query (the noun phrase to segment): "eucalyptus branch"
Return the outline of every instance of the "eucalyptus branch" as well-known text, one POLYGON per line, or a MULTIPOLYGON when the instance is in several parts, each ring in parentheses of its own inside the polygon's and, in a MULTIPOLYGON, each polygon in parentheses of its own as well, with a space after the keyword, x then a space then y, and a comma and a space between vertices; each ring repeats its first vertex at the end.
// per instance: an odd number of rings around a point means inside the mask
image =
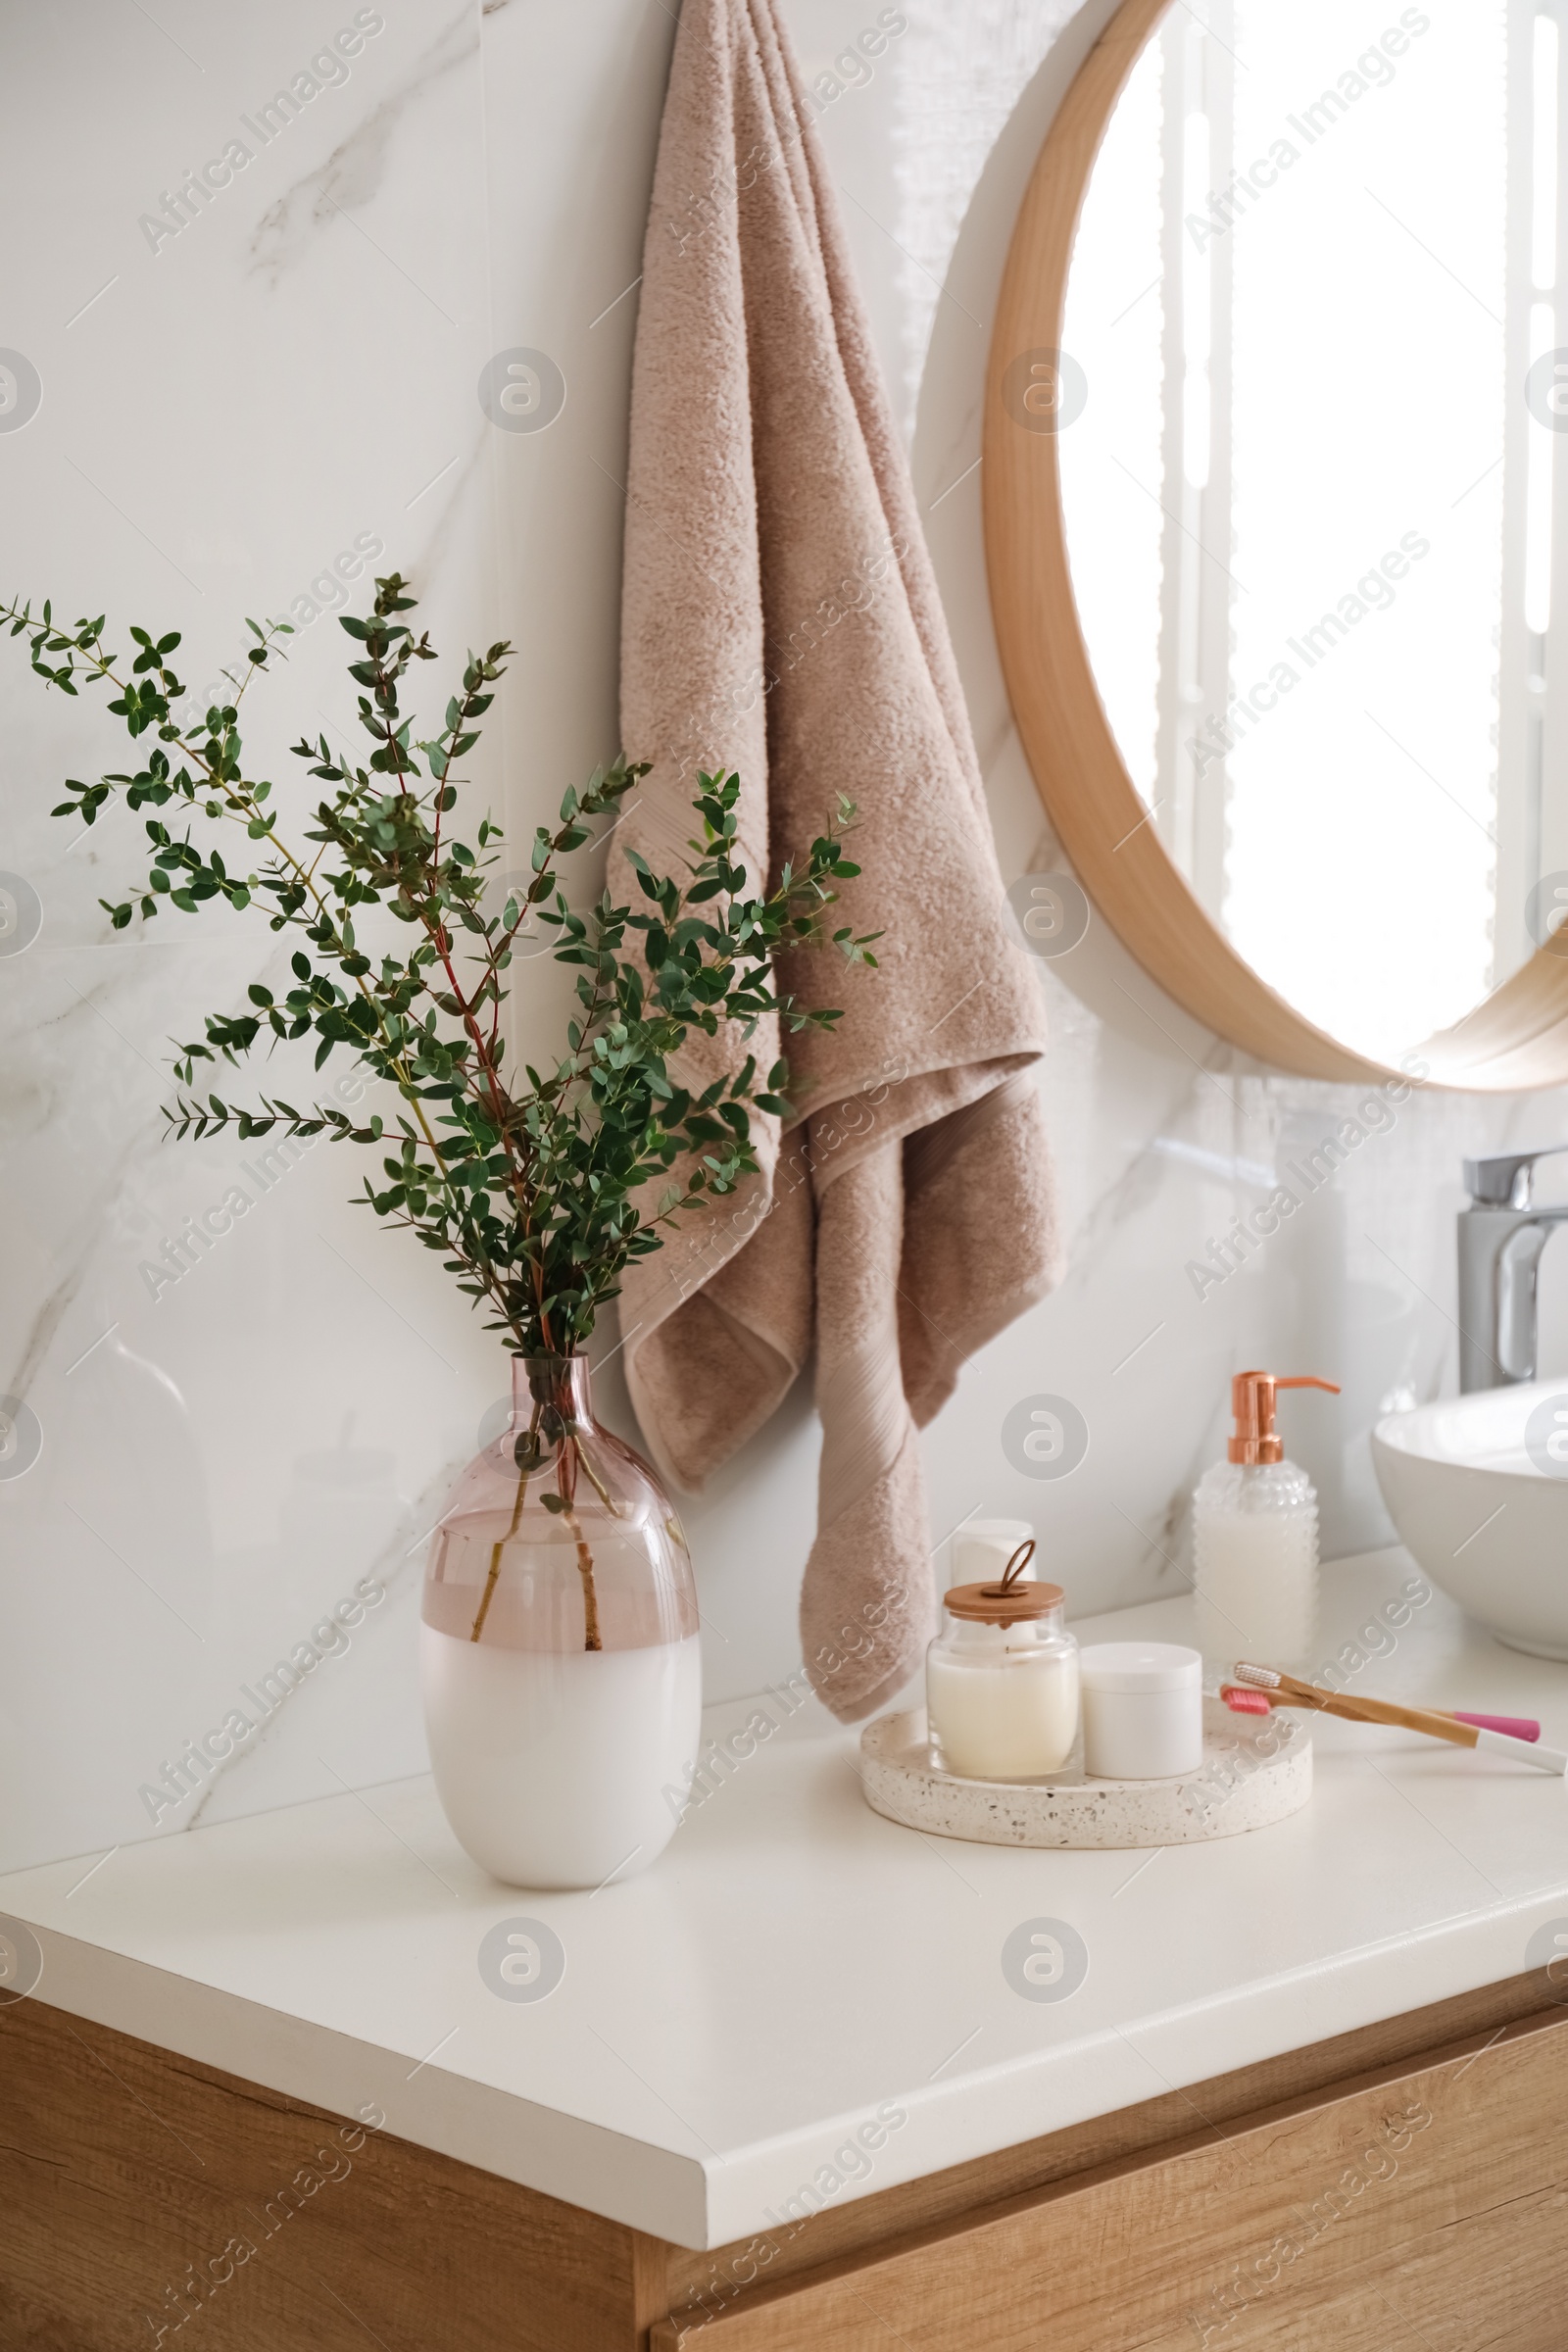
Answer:
MULTIPOLYGON (((316 924, 306 930, 332 948, 340 947, 327 905, 314 886, 314 876, 274 834, 275 818, 263 807, 272 790, 270 783, 246 784, 239 773, 238 705, 252 679, 292 628, 287 622, 246 623, 256 639, 232 705, 208 708, 205 744, 187 736, 171 718, 171 708, 185 692, 165 659, 181 641, 177 631, 156 641, 134 625, 129 633, 140 648, 129 680, 121 678, 102 643, 103 618, 77 622, 74 637, 54 627, 47 600, 38 623, 31 622, 30 602, 0 607, 0 627, 9 619, 13 638, 32 627, 31 667, 49 683, 74 697, 78 675, 87 684, 109 682, 120 688, 120 699, 108 705, 133 738, 152 725, 193 762, 213 797, 200 804, 211 818, 227 816, 244 823, 250 840, 267 838, 280 863, 267 880, 286 908, 272 918, 273 929, 295 920, 308 901, 316 910, 316 924), (66 657, 60 667, 51 669, 44 654, 66 657)), ((205 866, 188 840, 179 845, 154 820, 146 828, 158 854, 139 907, 144 920, 157 914, 160 893, 184 911, 194 912, 205 899, 222 893, 238 909, 264 886, 253 872, 243 883, 229 877, 216 854, 205 866), (176 890, 169 876, 184 869, 191 879, 176 890)), ((79 796, 57 807, 51 813, 79 816, 89 827, 114 789, 123 785, 131 808, 179 797, 194 805, 203 786, 183 767, 172 778, 167 755, 156 750, 138 775, 108 774, 89 787, 68 778, 66 788, 79 796)), ((100 901, 117 930, 132 921, 133 906, 100 901)), ((206 1046, 185 1048, 187 1084, 193 1057, 213 1058, 206 1046)), ((440 1153, 416 1102, 416 1113, 431 1152, 440 1153)), ((360 981, 360 993, 374 1015, 374 999, 360 981)))
MULTIPOLYGON (((739 778, 700 775, 692 804, 701 826, 682 875, 660 874, 630 852, 638 905, 618 905, 608 889, 584 906, 570 903, 563 863, 616 817, 647 767, 621 760, 562 799, 558 824, 536 828, 528 883, 495 915, 483 905, 504 833, 486 814, 467 840, 452 829, 460 764, 475 745, 513 648, 502 641, 468 660, 437 732, 420 740, 402 698, 414 664, 438 658, 400 616, 415 608, 400 574, 377 580, 372 612, 340 620, 355 643, 359 720, 372 747, 363 766, 318 738, 292 747, 323 791, 299 849, 281 837, 270 781, 247 775, 237 717, 252 677, 281 656, 287 623, 248 623, 255 640, 233 698, 184 729, 171 715, 185 691, 170 664, 180 637, 131 629, 137 652, 125 675, 103 642, 104 617, 58 626, 49 606, 0 605, 0 625, 28 638, 32 670, 66 695, 103 683, 129 737, 155 736, 141 769, 68 784, 57 812, 91 824, 114 790, 131 807, 238 824, 263 860, 243 875, 156 813, 146 819, 150 866, 122 902, 101 901, 117 931, 169 907, 194 914, 213 900, 266 908, 271 930, 301 935, 284 994, 252 983, 246 1009, 206 1013, 201 1037, 177 1046, 171 1133, 320 1136, 380 1152, 380 1181, 366 1177, 363 1203, 435 1251, 514 1350, 534 1355, 580 1349, 629 1263, 662 1246, 666 1231, 758 1170, 752 1119, 790 1111, 788 1060, 761 1067, 756 1040, 764 1021, 790 1036, 841 1018, 779 990, 774 963, 781 951, 833 944, 850 963, 874 964, 873 936, 828 923, 840 882, 858 874, 841 846, 855 809, 843 799, 810 848, 757 896, 737 856, 739 778), (314 1037, 316 1069, 344 1048, 398 1095, 393 1120, 261 1094, 254 1107, 197 1091, 196 1069, 314 1037), (502 1017, 518 932, 531 915, 555 929, 554 958, 576 971, 576 1007, 555 1065, 508 1076, 502 1017), (675 1073, 693 1036, 734 1036, 741 1063, 694 1094, 675 1073)), ((555 1501, 571 1520, 576 1457, 555 1501)))

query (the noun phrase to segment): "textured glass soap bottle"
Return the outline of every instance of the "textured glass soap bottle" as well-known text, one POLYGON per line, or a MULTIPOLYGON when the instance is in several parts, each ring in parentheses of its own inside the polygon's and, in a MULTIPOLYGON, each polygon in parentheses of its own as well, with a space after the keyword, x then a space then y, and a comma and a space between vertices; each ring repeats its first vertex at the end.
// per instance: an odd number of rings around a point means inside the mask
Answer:
POLYGON ((1283 1667, 1307 1666, 1315 1635, 1318 1590, 1318 1515, 1316 1492, 1304 1470, 1285 1459, 1275 1425, 1275 1394, 1281 1388, 1313 1387, 1337 1391, 1334 1384, 1311 1377, 1284 1379, 1249 1371, 1232 1381, 1235 1427, 1224 1462, 1213 1465, 1199 1484, 1194 1496, 1195 1588, 1198 1642, 1206 1659, 1283 1667))
POLYGON ((677 1517, 649 1465, 594 1418, 585 1357, 515 1357, 509 1426, 465 1470, 432 1540, 423 1594, 420 1660, 426 1730, 438 1793, 454 1832, 472 1858, 507 1884, 537 1887, 589 1886, 648 1867, 670 1838, 701 1734, 700 1626, 689 1555, 677 1517))

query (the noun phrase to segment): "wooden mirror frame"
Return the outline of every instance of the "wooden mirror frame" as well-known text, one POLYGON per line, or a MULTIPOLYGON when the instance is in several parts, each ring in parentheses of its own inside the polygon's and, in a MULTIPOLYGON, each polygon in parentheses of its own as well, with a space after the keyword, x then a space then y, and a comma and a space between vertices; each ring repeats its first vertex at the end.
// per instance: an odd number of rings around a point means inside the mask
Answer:
MULTIPOLYGON (((1004 673, 1024 750, 1047 812, 1094 904, 1147 973, 1197 1020, 1266 1064, 1303 1077, 1351 1083, 1399 1075, 1311 1024, 1233 949, 1161 844, 1120 754, 1099 696, 1073 595, 1064 527, 1055 431, 1025 429, 1004 402, 1006 372, 1022 356, 1058 354, 1073 241, 1092 171, 1113 108, 1137 60, 1173 0, 1123 0, 1068 88, 1042 147, 1013 230, 998 305, 986 385, 983 439, 983 512, 991 598, 1004 673)), ((1541 950, 1458 1023, 1419 1048, 1439 1087, 1491 1092, 1539 1089, 1568 1082, 1568 941, 1541 950)))

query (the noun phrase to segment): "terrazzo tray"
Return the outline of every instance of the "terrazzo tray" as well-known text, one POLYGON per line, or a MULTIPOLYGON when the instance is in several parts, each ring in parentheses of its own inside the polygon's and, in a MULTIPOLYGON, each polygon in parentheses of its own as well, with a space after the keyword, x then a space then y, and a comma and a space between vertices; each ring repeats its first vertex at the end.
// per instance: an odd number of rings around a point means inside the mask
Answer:
POLYGON ((933 1763, 924 1709, 874 1719, 861 1733, 862 1785, 867 1803, 884 1816, 911 1829, 973 1841, 1043 1848, 1137 1848, 1203 1841, 1268 1826, 1303 1807, 1312 1792, 1312 1740, 1303 1721, 1282 1713, 1263 1719, 1233 1715, 1218 1699, 1204 1698, 1203 1765, 1192 1775, 1162 1780, 1120 1781, 1087 1777, 1081 1769, 1081 1747, 1057 1777, 1010 1783, 969 1780, 947 1773, 933 1763))

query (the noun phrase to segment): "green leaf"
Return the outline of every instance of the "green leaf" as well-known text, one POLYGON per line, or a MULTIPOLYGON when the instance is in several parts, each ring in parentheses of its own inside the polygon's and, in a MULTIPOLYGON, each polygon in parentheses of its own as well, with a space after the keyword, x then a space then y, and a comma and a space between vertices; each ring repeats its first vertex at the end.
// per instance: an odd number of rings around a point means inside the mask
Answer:
MULTIPOLYGON (((637 913, 603 888, 574 905, 557 870, 649 773, 647 763, 618 760, 563 794, 557 830, 538 828, 530 847, 532 883, 512 884, 504 921, 482 904, 503 830, 487 814, 462 828, 449 768, 470 751, 513 649, 503 642, 468 657, 439 738, 411 746, 413 720, 398 707, 408 665, 435 655, 399 617, 414 609, 403 578, 377 579, 373 613, 346 618, 360 722, 372 739, 363 766, 340 760, 321 733, 291 746, 325 792, 299 839, 265 807, 272 786, 249 772, 233 698, 184 734, 169 714, 179 688, 167 663, 178 638, 134 631, 131 675, 115 670, 113 714, 155 741, 138 774, 66 785, 56 812, 89 824, 116 788, 131 806, 232 822, 263 871, 240 873, 149 814, 146 879, 104 909, 117 932, 168 902, 189 912, 260 901, 273 932, 288 932, 290 978, 281 1002, 258 979, 202 1019, 199 1037, 177 1047, 176 1080, 188 1089, 195 1066, 308 1038, 317 1069, 344 1045, 364 1079, 397 1098, 387 1118, 262 1097, 252 1108, 185 1094, 165 1111, 172 1133, 324 1136, 374 1150, 380 1175, 364 1181, 357 1202, 433 1250, 489 1328, 524 1354, 581 1348, 628 1263, 662 1247, 671 1223, 708 1215, 755 1164, 750 1114, 786 1115, 787 1067, 776 1061, 764 1090, 744 1041, 769 1016, 786 1031, 828 1028, 840 1014, 780 993, 771 964, 778 948, 836 946, 850 962, 869 961, 869 936, 829 927, 835 881, 850 876, 839 828, 825 832, 758 898, 736 857, 740 780, 732 771, 699 778, 692 806, 701 833, 690 866, 664 874, 633 851, 637 913), (514 1072, 502 1040, 516 918, 536 906, 558 960, 574 966, 575 995, 560 1059, 514 1072), (668 1062, 696 1038, 743 1040, 698 1100, 670 1079, 668 1062), (364 909, 378 910, 373 955, 358 944, 364 909)), ((101 674, 100 621, 68 636, 14 603, 0 611, 37 676, 66 692, 101 674)), ((284 624, 248 620, 247 678, 281 638, 284 624)))

